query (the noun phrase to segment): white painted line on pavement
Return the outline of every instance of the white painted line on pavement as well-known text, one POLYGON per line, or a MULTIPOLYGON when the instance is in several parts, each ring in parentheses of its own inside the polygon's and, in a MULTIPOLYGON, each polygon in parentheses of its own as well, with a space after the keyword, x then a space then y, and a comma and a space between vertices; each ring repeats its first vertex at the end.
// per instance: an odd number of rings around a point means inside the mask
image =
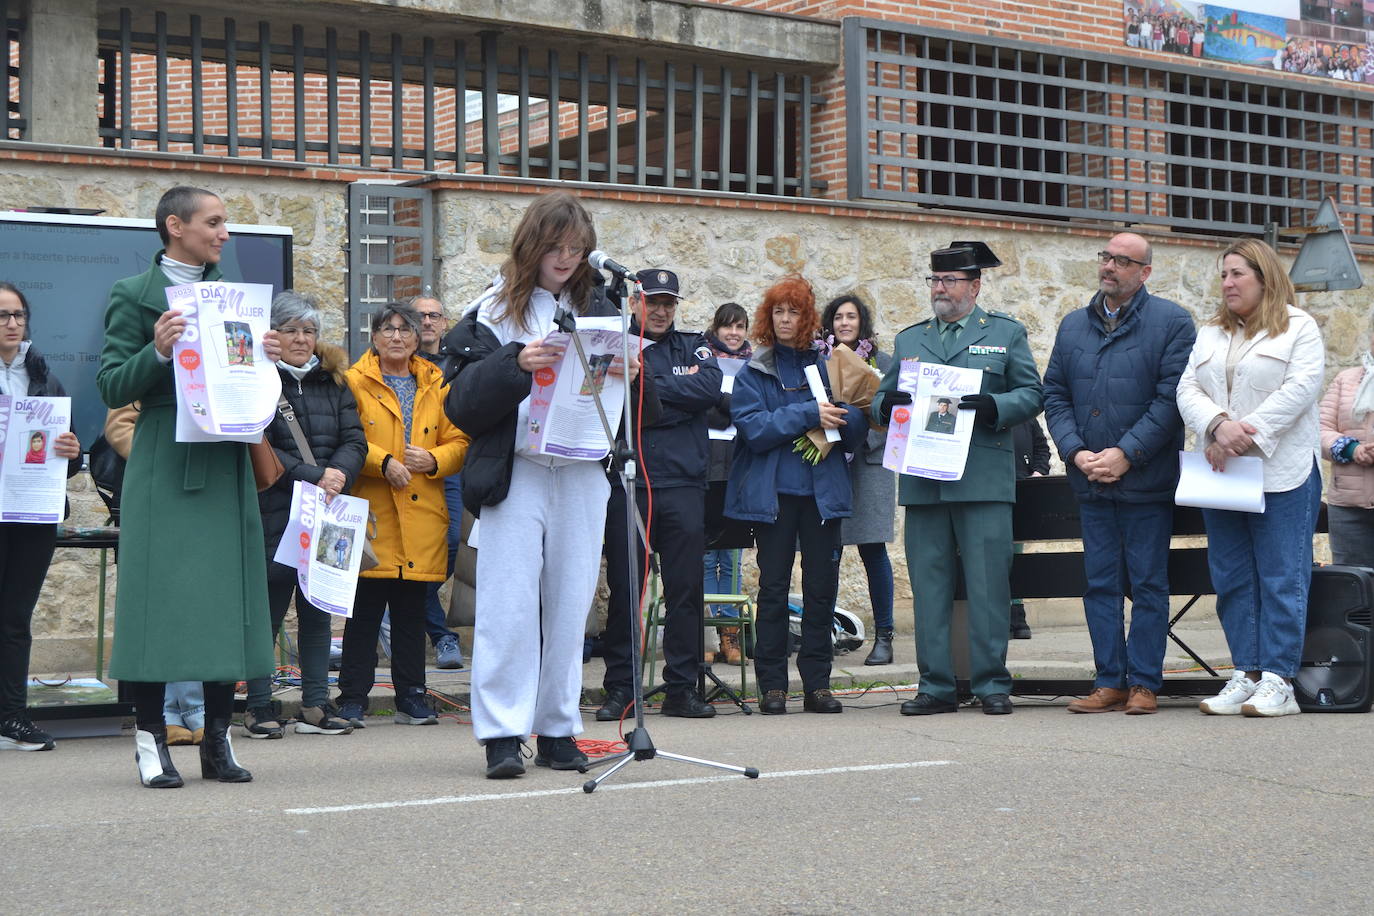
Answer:
MULTIPOLYGON (((371 810, 536 798, 562 795, 585 794, 579 785, 565 788, 532 791, 455 796, 334 806, 285 809, 285 814, 304 815, 342 813, 371 810)), ((953 761, 936 760, 848 766, 814 769, 768 772, 761 773, 759 779, 772 779, 817 776, 953 765, 953 761)), ((597 787, 599 792, 704 784, 745 779, 741 775, 715 776, 628 783, 607 783, 597 787)))

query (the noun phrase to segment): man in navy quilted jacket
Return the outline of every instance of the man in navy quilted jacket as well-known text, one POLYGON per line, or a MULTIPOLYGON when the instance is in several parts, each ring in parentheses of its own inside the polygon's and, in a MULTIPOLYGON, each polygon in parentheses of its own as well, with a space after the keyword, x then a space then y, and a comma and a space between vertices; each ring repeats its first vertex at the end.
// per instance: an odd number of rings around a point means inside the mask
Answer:
POLYGON ((1176 303, 1150 294, 1144 285, 1152 270, 1152 245, 1139 234, 1119 233, 1098 254, 1100 288, 1085 307, 1067 314, 1060 326, 1043 383, 1046 420, 1080 505, 1087 588, 1083 604, 1094 651, 1096 674, 1093 693, 1068 705, 1076 713, 1125 711, 1128 715, 1156 712, 1166 643, 1169 600, 1167 564, 1183 428, 1175 402, 1176 388, 1197 334, 1191 316, 1176 303), (1133 599, 1129 634, 1124 625, 1124 596, 1128 581, 1133 599))

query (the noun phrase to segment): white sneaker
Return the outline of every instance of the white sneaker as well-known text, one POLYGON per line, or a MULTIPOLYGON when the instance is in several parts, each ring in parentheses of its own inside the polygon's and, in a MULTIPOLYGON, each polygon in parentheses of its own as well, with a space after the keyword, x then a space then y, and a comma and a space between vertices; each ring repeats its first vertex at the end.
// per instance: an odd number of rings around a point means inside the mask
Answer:
POLYGON ((1254 695, 1259 685, 1248 677, 1243 670, 1235 670, 1227 683, 1218 695, 1200 702, 1199 707, 1201 712, 1211 715, 1237 715, 1242 713, 1242 705, 1254 695))
POLYGON ((1292 687, 1279 676, 1269 672, 1263 672, 1259 685, 1251 697, 1242 705, 1242 714, 1248 717, 1268 717, 1298 714, 1301 710, 1296 701, 1292 687))

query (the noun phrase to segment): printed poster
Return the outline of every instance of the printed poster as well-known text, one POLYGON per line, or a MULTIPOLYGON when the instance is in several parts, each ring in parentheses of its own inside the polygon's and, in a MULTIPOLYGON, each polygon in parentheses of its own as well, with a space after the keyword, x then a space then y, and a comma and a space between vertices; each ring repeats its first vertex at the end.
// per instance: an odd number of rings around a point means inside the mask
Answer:
POLYGON ((609 453, 610 445, 598 414, 594 394, 598 394, 611 430, 618 429, 624 405, 624 377, 609 374, 610 366, 622 356, 622 332, 619 317, 579 318, 576 331, 585 351, 590 373, 585 372, 568 333, 555 330, 544 339, 547 345, 566 347, 554 366, 539 369, 533 375, 528 414, 529 447, 537 453, 573 459, 600 460, 609 453))
POLYGON ((57 436, 69 430, 72 418, 70 397, 16 397, 0 395, 0 522, 51 524, 59 523, 64 516, 68 460, 53 454, 52 447, 57 436))
POLYGON ((295 481, 288 523, 274 557, 274 561, 297 569, 299 588, 308 601, 318 608, 334 615, 351 618, 368 522, 369 503, 363 498, 340 495, 326 502, 327 493, 318 486, 302 481, 295 481))
POLYGON ((270 328, 271 285, 261 284, 202 282, 169 287, 166 291, 169 308, 180 310, 188 322, 184 334, 173 344, 173 362, 177 401, 176 441, 258 441, 273 417, 281 390, 279 373, 262 349, 262 337, 270 328))
POLYGON ((979 393, 981 387, 983 370, 948 366, 916 359, 904 359, 899 368, 898 389, 912 394, 912 403, 893 408, 884 451, 883 466, 896 472, 934 480, 951 481, 961 479, 965 467, 975 419, 973 411, 956 409, 962 395, 979 393))

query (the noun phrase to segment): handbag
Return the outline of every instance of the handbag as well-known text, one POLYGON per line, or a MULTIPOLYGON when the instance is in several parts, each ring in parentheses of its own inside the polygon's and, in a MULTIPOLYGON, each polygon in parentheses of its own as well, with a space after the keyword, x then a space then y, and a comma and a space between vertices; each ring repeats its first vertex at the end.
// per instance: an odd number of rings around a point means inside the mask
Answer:
MULTIPOLYGON (((313 466, 317 466, 313 453, 304 435, 292 406, 283 393, 280 397, 277 408, 293 437, 303 461, 313 466)), ((360 572, 369 570, 377 566, 379 562, 372 543, 377 536, 376 519, 375 513, 369 510, 360 564, 360 572)))
POLYGON ((257 491, 262 492, 272 487, 282 477, 285 472, 284 466, 277 456, 275 451, 267 441, 264 433, 263 439, 248 446, 257 491))

